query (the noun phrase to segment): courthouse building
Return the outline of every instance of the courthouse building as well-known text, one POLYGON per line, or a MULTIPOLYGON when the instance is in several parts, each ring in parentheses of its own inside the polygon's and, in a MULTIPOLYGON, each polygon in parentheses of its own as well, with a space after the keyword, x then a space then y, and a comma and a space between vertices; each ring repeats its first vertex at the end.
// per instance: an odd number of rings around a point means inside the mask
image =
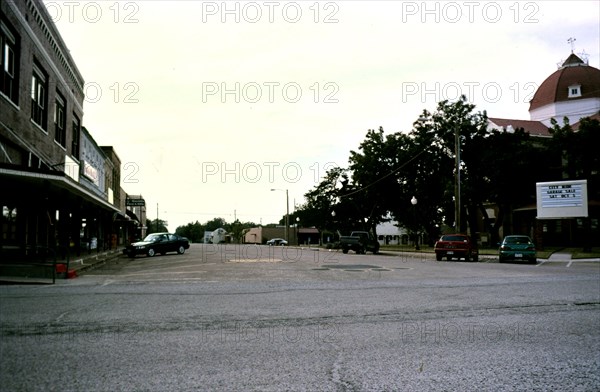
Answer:
MULTIPOLYGON (((562 64, 539 85, 530 103, 529 110, 530 120, 489 118, 489 129, 503 129, 510 132, 520 128, 541 141, 553 137, 548 129, 552 127, 551 120, 556 120, 561 127, 566 117, 573 130, 577 132, 582 118, 600 119, 600 70, 592 66, 572 52, 562 64)), ((597 194, 588 194, 588 217, 565 219, 537 219, 539 212, 536 205, 517 206, 512 212, 510 219, 512 223, 505 234, 527 234, 535 237, 538 245, 547 244, 567 246, 572 245, 581 245, 585 238, 590 238, 593 246, 600 246, 600 201, 597 194)), ((564 181, 567 174, 558 171, 554 181, 564 181)), ((597 184, 591 184, 593 189, 597 189, 597 184)))

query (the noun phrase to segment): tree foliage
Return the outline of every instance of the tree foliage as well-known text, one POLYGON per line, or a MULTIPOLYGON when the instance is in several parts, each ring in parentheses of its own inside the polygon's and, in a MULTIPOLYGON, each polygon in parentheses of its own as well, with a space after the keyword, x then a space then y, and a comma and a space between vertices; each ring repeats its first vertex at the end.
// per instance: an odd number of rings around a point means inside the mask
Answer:
MULTIPOLYGON (((426 232, 432 243, 443 227, 465 232, 468 226, 473 231, 483 230, 497 237, 498 231, 505 223, 505 217, 513 208, 535 203, 535 182, 550 180, 556 174, 547 168, 551 155, 546 143, 535 141, 521 129, 514 131, 488 129, 487 113, 475 111, 475 106, 462 97, 455 102, 441 101, 434 112, 424 110, 409 132, 385 133, 383 129, 368 130, 357 150, 350 151, 349 166, 329 171, 320 183, 305 195, 307 203, 296 214, 303 214, 310 223, 321 228, 355 229, 365 225, 371 229, 385 220, 394 219, 401 226, 413 231, 426 232), (460 204, 461 228, 455 228, 456 140, 458 134, 460 157, 460 204), (478 216, 488 217, 486 206, 497 205, 498 212, 493 219, 483 219, 487 227, 478 227, 478 216), (329 218, 332 210, 336 210, 336 221, 329 218), (410 203, 414 196, 417 205, 410 203)), ((574 156, 595 157, 588 152, 581 154, 581 148, 569 152, 576 167, 571 171, 590 173, 590 167, 597 167, 598 161, 581 159, 574 161, 574 156)), ((600 132, 588 132, 585 136, 587 145, 599 145, 595 138, 600 132)), ((568 145, 572 145, 574 136, 561 129, 559 146, 568 137, 568 145)), ((593 123, 582 123, 583 128, 595 129, 593 123)))
POLYGON ((236 243, 241 243, 243 238, 244 232, 249 228, 257 226, 252 222, 241 222, 237 219, 231 223, 226 222, 225 219, 219 217, 208 221, 202 224, 197 221, 193 223, 188 223, 187 225, 178 227, 175 232, 176 234, 187 237, 191 241, 196 243, 204 241, 204 235, 205 231, 213 231, 219 228, 225 229, 232 237, 232 241, 236 243))
POLYGON ((157 233, 162 232, 168 232, 168 222, 160 219, 155 219, 153 220, 148 218, 146 221, 147 230, 147 234, 157 233))

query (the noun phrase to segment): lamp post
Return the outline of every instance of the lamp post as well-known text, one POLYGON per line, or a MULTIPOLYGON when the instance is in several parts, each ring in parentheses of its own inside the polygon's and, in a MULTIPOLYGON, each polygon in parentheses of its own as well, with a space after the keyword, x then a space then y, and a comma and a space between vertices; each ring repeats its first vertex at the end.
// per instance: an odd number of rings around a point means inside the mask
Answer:
POLYGON ((270 190, 273 191, 285 191, 286 195, 286 206, 285 227, 285 239, 288 243, 289 245, 289 200, 288 189, 274 189, 274 188, 270 190))
POLYGON ((455 183, 455 232, 459 233, 461 229, 461 192, 460 185, 461 181, 460 168, 460 128, 457 124, 455 127, 455 164, 456 168, 455 183))
POLYGON ((296 241, 297 245, 300 245, 299 236, 299 229, 300 217, 296 217, 296 241))
POLYGON ((418 226, 417 221, 417 212, 416 210, 417 200, 415 196, 414 195, 410 201, 411 203, 414 207, 415 227, 415 250, 420 250, 419 244, 418 229, 417 231, 418 226))

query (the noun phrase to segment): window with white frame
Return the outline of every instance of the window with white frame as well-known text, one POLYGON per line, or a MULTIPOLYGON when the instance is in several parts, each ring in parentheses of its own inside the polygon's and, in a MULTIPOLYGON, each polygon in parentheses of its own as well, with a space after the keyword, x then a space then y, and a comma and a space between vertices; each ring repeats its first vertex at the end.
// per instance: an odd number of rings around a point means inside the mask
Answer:
POLYGON ((570 98, 581 97, 581 86, 579 85, 572 85, 568 87, 568 98, 570 98))
POLYGON ((72 131, 72 144, 71 148, 72 148, 71 154, 74 159, 80 160, 80 140, 81 126, 80 121, 76 114, 73 112, 72 131))
POLYGON ((32 75, 31 94, 31 120, 45 130, 47 129, 47 84, 48 82, 46 74, 40 66, 34 63, 32 75))
POLYGON ((64 97, 57 90, 55 101, 54 119, 55 131, 55 141, 61 145, 61 146, 66 147, 66 105, 64 97))
POLYGON ((19 63, 16 58, 18 51, 16 35, 14 35, 11 28, 2 20, 0 23, 0 67, 1 71, 0 80, 0 92, 10 99, 15 105, 18 105, 18 67, 19 63))

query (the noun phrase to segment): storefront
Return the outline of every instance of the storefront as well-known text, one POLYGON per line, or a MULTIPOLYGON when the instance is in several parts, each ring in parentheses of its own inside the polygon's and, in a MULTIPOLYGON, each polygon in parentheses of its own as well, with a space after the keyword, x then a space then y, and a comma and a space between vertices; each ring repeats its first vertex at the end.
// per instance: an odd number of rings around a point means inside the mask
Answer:
POLYGON ((0 180, 4 191, 0 193, 0 206, 2 206, 0 245, 0 260, 5 261, 37 259, 56 255, 59 261, 89 253, 115 249, 131 223, 117 208, 81 186, 63 172, 51 170, 14 169, 0 168, 0 180))

